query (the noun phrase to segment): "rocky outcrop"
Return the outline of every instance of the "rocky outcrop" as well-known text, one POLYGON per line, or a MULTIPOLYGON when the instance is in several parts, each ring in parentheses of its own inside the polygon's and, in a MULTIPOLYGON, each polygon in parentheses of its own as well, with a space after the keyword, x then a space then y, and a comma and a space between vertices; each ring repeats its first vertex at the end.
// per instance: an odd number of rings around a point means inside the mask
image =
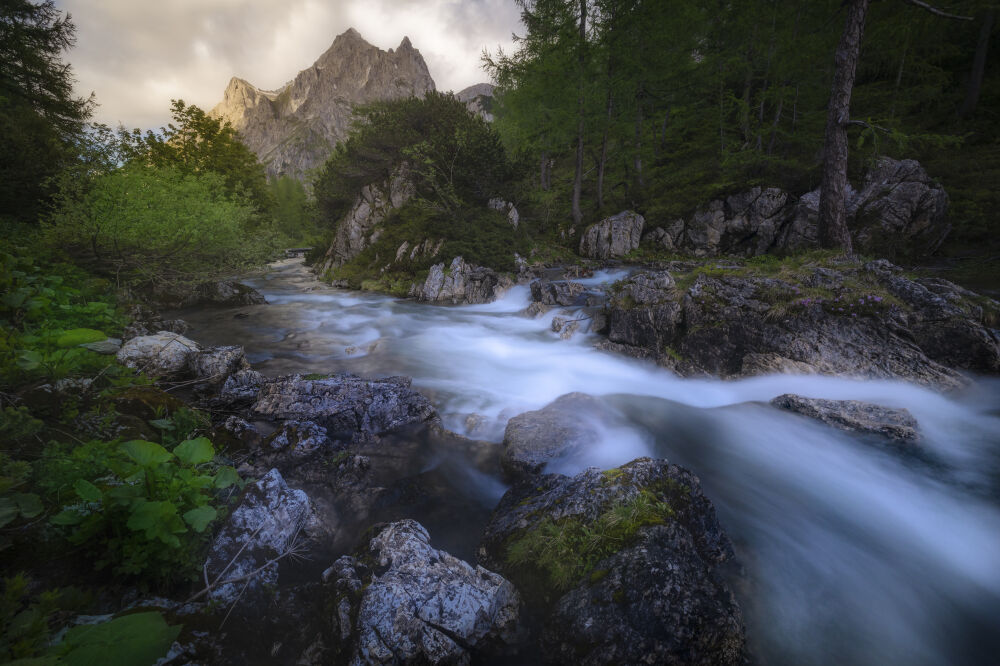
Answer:
POLYGON ((431 546, 428 532, 414 520, 404 520, 382 527, 356 556, 343 556, 323 575, 333 589, 333 643, 351 664, 463 664, 497 651, 514 638, 518 620, 519 598, 513 586, 498 574, 469 564, 431 546))
POLYGON ((136 337, 149 335, 162 331, 183 335, 188 332, 189 326, 183 319, 163 319, 161 315, 148 307, 143 305, 132 305, 127 312, 131 321, 125 328, 121 338, 126 341, 136 337))
POLYGON ((526 412, 510 419, 505 429, 501 464, 506 474, 513 478, 540 473, 549 462, 557 458, 571 455, 576 451, 597 443, 598 437, 591 418, 598 419, 608 411, 601 403, 589 395, 581 393, 571 393, 563 396, 539 410, 526 412))
POLYGON ((297 375, 270 380, 261 385, 252 409, 257 417, 278 420, 308 420, 326 429, 329 438, 359 441, 382 434, 407 425, 437 422, 437 413, 426 398, 410 387, 410 378, 394 377, 379 379, 366 379, 350 374, 339 374, 323 379, 308 380, 297 375))
POLYGON ((125 342, 117 354, 118 361, 127 367, 158 376, 177 376, 187 371, 190 358, 201 349, 197 343, 178 334, 160 330, 157 334, 135 337, 125 342))
POLYGON ((780 280, 739 266, 712 269, 711 275, 697 269, 685 289, 678 288, 668 273, 641 273, 628 278, 613 288, 607 310, 610 348, 652 358, 682 374, 733 377, 782 371, 903 379, 944 388, 959 386, 965 382, 955 370, 1000 373, 1000 336, 985 324, 984 309, 1000 313, 1000 306, 943 280, 913 280, 901 275, 899 269, 883 260, 862 267, 848 262, 837 267, 804 267, 795 275, 785 274, 780 280))
POLYGON ((222 101, 211 111, 211 115, 231 123, 246 144, 266 167, 269 176, 288 175, 299 178, 325 161, 336 144, 348 135, 354 106, 377 101, 419 96, 436 88, 422 57, 406 36, 395 50, 383 51, 365 41, 357 31, 350 29, 337 37, 329 49, 310 67, 298 73, 294 79, 276 91, 262 90, 235 76, 226 88, 222 101))
POLYGON ((620 258, 639 247, 645 221, 643 217, 631 211, 625 211, 588 227, 583 233, 580 241, 579 252, 582 256, 599 259, 620 258))
POLYGON ((710 501, 702 494, 697 478, 685 469, 661 460, 639 459, 619 468, 602 472, 592 468, 573 477, 553 475, 532 478, 511 488, 504 496, 487 526, 480 550, 480 563, 505 575, 546 618, 540 643, 548 663, 608 664, 612 663, 739 664, 747 660, 741 612, 724 576, 733 556, 730 542, 719 525, 710 501), (596 535, 583 552, 576 538, 586 530, 596 535))
POLYGON ((492 269, 468 264, 460 257, 455 257, 446 271, 444 263, 434 264, 423 284, 413 284, 409 295, 423 301, 437 302, 477 304, 493 302, 509 289, 515 283, 509 275, 498 273, 492 269))
POLYGON ((465 104, 467 109, 471 112, 478 115, 488 122, 492 122, 494 118, 492 113, 494 94, 494 85, 487 83, 479 83, 468 87, 454 94, 457 99, 465 104))
POLYGON ((513 228, 518 229, 520 218, 518 210, 512 202, 497 198, 493 198, 488 201, 488 207, 504 214, 513 228))
POLYGON ((274 559, 294 548, 299 547, 307 540, 309 528, 315 521, 309 499, 305 492, 289 488, 279 472, 275 468, 254 484, 248 486, 239 506, 232 512, 223 528, 217 533, 205 564, 206 574, 213 585, 209 598, 227 606, 243 598, 251 598, 266 593, 266 587, 276 585, 278 578, 278 564, 274 559))
POLYGON ((829 400, 808 398, 792 394, 784 394, 771 400, 771 404, 778 408, 797 413, 822 422, 835 428, 849 432, 864 434, 877 435, 893 442, 906 444, 915 442, 919 437, 918 423, 908 410, 887 407, 875 404, 851 400, 829 400))
MULTIPOLYGON (((818 247, 817 219, 820 193, 817 189, 796 199, 780 189, 755 187, 748 191, 713 201, 698 211, 688 220, 679 219, 649 232, 644 240, 669 251, 704 256, 733 255, 752 256, 773 252, 790 252, 818 247)), ((848 227, 851 231, 855 249, 858 253, 892 258, 926 256, 938 248, 951 229, 947 220, 948 198, 942 187, 932 180, 918 162, 884 157, 865 173, 861 190, 850 189, 847 204, 848 227)))
POLYGON ((146 294, 147 299, 163 308, 186 308, 202 305, 224 307, 235 307, 266 304, 266 299, 254 288, 233 280, 217 280, 201 283, 193 288, 179 288, 162 285, 157 286, 146 294))
POLYGON ((320 269, 336 268, 353 259, 376 240, 382 231, 381 225, 394 209, 399 208, 414 196, 415 190, 405 165, 397 168, 386 182, 364 186, 351 209, 338 223, 332 244, 328 250, 320 269))

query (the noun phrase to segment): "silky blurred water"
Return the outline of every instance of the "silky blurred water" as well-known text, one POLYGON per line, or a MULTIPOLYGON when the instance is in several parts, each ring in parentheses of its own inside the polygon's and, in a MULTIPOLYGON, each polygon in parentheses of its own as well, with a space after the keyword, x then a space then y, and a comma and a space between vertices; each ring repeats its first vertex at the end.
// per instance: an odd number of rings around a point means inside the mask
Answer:
MULTIPOLYGON (((568 392, 579 391, 603 398, 617 417, 605 422, 580 414, 600 435, 601 444, 571 459, 553 462, 549 471, 572 473, 591 465, 612 467, 644 455, 663 457, 695 471, 736 546, 747 576, 738 586, 754 654, 761 662, 784 664, 1000 664, 1000 381, 980 379, 961 394, 945 395, 907 383, 808 376, 773 376, 734 381, 681 379, 656 366, 596 350, 588 333, 563 342, 549 329, 554 312, 533 320, 521 314, 530 299, 527 286, 517 286, 495 304, 469 306, 427 305, 318 284, 295 259, 247 282, 264 293, 269 305, 183 312, 199 343, 244 345, 255 367, 266 374, 352 372, 364 375, 406 375, 434 403, 448 429, 479 439, 501 442, 507 418, 539 407, 568 392), (923 454, 905 457, 870 440, 850 436, 765 404, 783 392, 830 399, 854 399, 907 408, 921 424, 923 454)), ((482 480, 482 493, 496 500, 503 489, 495 478, 482 480)), ((619 278, 625 273, 605 272, 583 281, 593 286, 619 278)))

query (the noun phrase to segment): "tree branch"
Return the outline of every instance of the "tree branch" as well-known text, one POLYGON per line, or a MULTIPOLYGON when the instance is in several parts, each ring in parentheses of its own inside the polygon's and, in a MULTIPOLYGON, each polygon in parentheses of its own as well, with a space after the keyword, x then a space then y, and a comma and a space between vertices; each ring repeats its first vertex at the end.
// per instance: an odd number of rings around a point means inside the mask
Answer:
POLYGON ((973 17, 964 16, 952 14, 940 10, 921 0, 903 0, 903 2, 925 10, 937 16, 956 20, 973 21, 973 17))

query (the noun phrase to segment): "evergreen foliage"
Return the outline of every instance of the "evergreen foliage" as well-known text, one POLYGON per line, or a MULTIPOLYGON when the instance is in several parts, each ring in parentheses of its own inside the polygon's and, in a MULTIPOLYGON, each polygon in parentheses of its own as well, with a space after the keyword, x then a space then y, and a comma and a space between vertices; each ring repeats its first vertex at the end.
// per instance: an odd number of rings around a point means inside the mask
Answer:
POLYGON ((0 5, 0 217, 29 222, 36 220, 51 192, 48 181, 74 160, 74 144, 91 112, 93 100, 77 98, 72 93, 73 80, 71 68, 62 62, 62 53, 74 43, 74 27, 68 15, 63 16, 51 0, 35 3, 25 0, 5 0, 0 5))
MULTIPOLYGON (((705 1, 587 0, 587 46, 583 68, 573 61, 580 52, 574 30, 581 18, 579 0, 519 0, 526 32, 517 39, 516 51, 486 55, 484 61, 496 84, 496 126, 508 148, 524 148, 538 167, 530 209, 536 219, 553 218, 553 232, 571 227, 570 192, 576 146, 577 82, 581 82, 584 103, 584 225, 629 207, 644 214, 651 227, 688 215, 708 200, 758 184, 782 187, 797 195, 818 187, 834 49, 844 24, 840 0, 710 3, 705 1)), ((857 183, 862 170, 876 155, 920 159, 952 195, 956 242, 968 244, 973 240, 997 243, 989 212, 994 195, 986 183, 999 165, 993 111, 1000 95, 1000 46, 996 44, 994 23, 986 23, 996 6, 983 0, 958 0, 947 5, 950 12, 976 16, 976 22, 946 20, 900 1, 872 3, 852 104, 852 118, 865 122, 849 128, 852 147, 849 172, 857 183), (975 78, 970 74, 977 51, 984 52, 985 74, 973 109, 966 102, 975 78), (994 26, 987 39, 981 39, 981 25, 994 26)))

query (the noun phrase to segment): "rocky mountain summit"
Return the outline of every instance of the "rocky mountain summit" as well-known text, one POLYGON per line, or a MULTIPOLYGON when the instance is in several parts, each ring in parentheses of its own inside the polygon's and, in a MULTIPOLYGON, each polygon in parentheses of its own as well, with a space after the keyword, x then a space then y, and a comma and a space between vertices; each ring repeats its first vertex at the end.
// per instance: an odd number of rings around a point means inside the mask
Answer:
POLYGON ((336 143, 347 136, 354 106, 381 100, 389 100, 421 95, 436 88, 420 51, 405 36, 397 48, 384 51, 367 42, 357 31, 351 28, 336 38, 330 47, 313 65, 297 74, 294 79, 275 91, 262 90, 242 78, 233 77, 226 89, 222 101, 210 112, 212 116, 228 121, 238 130, 243 140, 267 167, 268 176, 288 175, 299 177, 325 160, 336 143))

